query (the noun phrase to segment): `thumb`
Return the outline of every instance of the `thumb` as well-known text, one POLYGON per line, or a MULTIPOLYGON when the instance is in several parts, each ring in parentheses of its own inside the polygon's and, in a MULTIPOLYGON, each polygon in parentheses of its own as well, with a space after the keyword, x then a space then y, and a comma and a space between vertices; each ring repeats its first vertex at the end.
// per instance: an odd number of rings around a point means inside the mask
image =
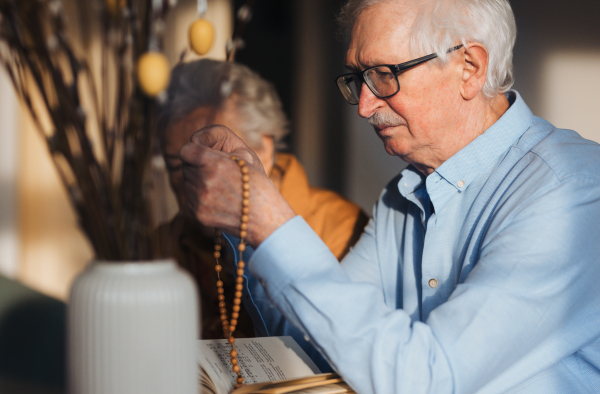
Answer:
POLYGON ((193 144, 205 147, 228 154, 232 154, 242 159, 246 160, 249 164, 253 164, 258 167, 262 168, 260 161, 253 150, 249 148, 243 140, 227 127, 222 125, 212 125, 201 129, 194 133, 191 138, 191 144, 193 144))
POLYGON ((191 142, 203 145, 212 149, 222 151, 226 153, 230 153, 239 148, 247 148, 247 147, 243 140, 228 128, 222 125, 210 125, 212 126, 205 127, 195 132, 191 138, 191 142))

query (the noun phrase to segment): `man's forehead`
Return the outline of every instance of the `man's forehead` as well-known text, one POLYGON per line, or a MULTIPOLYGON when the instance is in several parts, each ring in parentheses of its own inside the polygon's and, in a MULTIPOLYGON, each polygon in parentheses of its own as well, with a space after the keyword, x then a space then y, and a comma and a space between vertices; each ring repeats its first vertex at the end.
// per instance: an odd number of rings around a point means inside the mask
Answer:
POLYGON ((390 1, 371 6, 364 10, 357 18, 353 26, 348 49, 346 54, 345 65, 349 68, 362 68, 387 63, 401 63, 408 55, 410 34, 416 14, 416 8, 410 3, 402 1, 390 1))

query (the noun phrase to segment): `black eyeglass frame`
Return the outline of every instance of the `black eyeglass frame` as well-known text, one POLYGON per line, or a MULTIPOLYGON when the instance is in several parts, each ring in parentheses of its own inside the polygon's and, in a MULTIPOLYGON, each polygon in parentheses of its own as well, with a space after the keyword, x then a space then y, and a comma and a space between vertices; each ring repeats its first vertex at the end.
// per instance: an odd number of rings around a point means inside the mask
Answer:
MULTIPOLYGON (((343 91, 343 87, 339 85, 341 81, 344 85, 344 89, 347 85, 344 80, 346 77, 353 76, 359 79, 360 83, 365 83, 375 96, 383 99, 391 97, 398 93, 400 89, 400 85, 397 76, 404 71, 438 57, 435 53, 399 64, 387 64, 377 65, 355 73, 348 73, 338 76, 335 80, 335 82, 346 101, 352 105, 356 105, 360 102, 358 100, 354 103, 349 101, 343 91), (374 69, 379 67, 389 67, 393 74, 396 84, 396 91, 390 95, 382 96, 378 95, 365 79, 364 76, 369 70, 374 69)), ((447 50, 448 53, 455 51, 463 47, 463 43, 447 50)))

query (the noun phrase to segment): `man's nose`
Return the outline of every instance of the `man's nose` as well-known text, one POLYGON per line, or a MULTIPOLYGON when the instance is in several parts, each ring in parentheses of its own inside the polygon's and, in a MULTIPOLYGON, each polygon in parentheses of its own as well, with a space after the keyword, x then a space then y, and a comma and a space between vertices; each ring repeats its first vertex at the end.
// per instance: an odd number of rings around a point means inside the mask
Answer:
POLYGON ((381 107, 383 100, 375 96, 365 82, 363 82, 360 91, 358 107, 358 115, 364 118, 369 118, 375 113, 377 109, 381 107))

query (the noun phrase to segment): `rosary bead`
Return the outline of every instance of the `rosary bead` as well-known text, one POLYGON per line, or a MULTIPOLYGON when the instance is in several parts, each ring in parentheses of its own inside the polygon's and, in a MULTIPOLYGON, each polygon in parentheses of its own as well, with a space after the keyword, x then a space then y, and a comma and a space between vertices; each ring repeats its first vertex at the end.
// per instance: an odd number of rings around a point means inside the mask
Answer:
MULTIPOLYGON (((236 282, 236 290, 234 294, 233 304, 231 316, 231 320, 228 320, 224 292, 224 284, 217 275, 217 288, 219 304, 224 335, 232 346, 231 355, 232 370, 238 375, 236 380, 238 385, 242 384, 244 380, 239 368, 237 357, 237 352, 234 345, 235 339, 233 335, 238 321, 243 287, 245 263, 241 260, 238 263, 236 282)), ((247 235, 249 218, 250 178, 249 174, 250 170, 246 165, 246 161, 238 158, 233 154, 230 158, 238 163, 242 176, 242 214, 240 220, 240 241, 238 248, 241 255, 246 249, 246 245, 243 240, 247 235)), ((220 252, 222 249, 221 231, 215 229, 215 243, 213 256, 217 259, 215 269, 217 273, 222 272, 222 267, 219 263, 220 252)))

